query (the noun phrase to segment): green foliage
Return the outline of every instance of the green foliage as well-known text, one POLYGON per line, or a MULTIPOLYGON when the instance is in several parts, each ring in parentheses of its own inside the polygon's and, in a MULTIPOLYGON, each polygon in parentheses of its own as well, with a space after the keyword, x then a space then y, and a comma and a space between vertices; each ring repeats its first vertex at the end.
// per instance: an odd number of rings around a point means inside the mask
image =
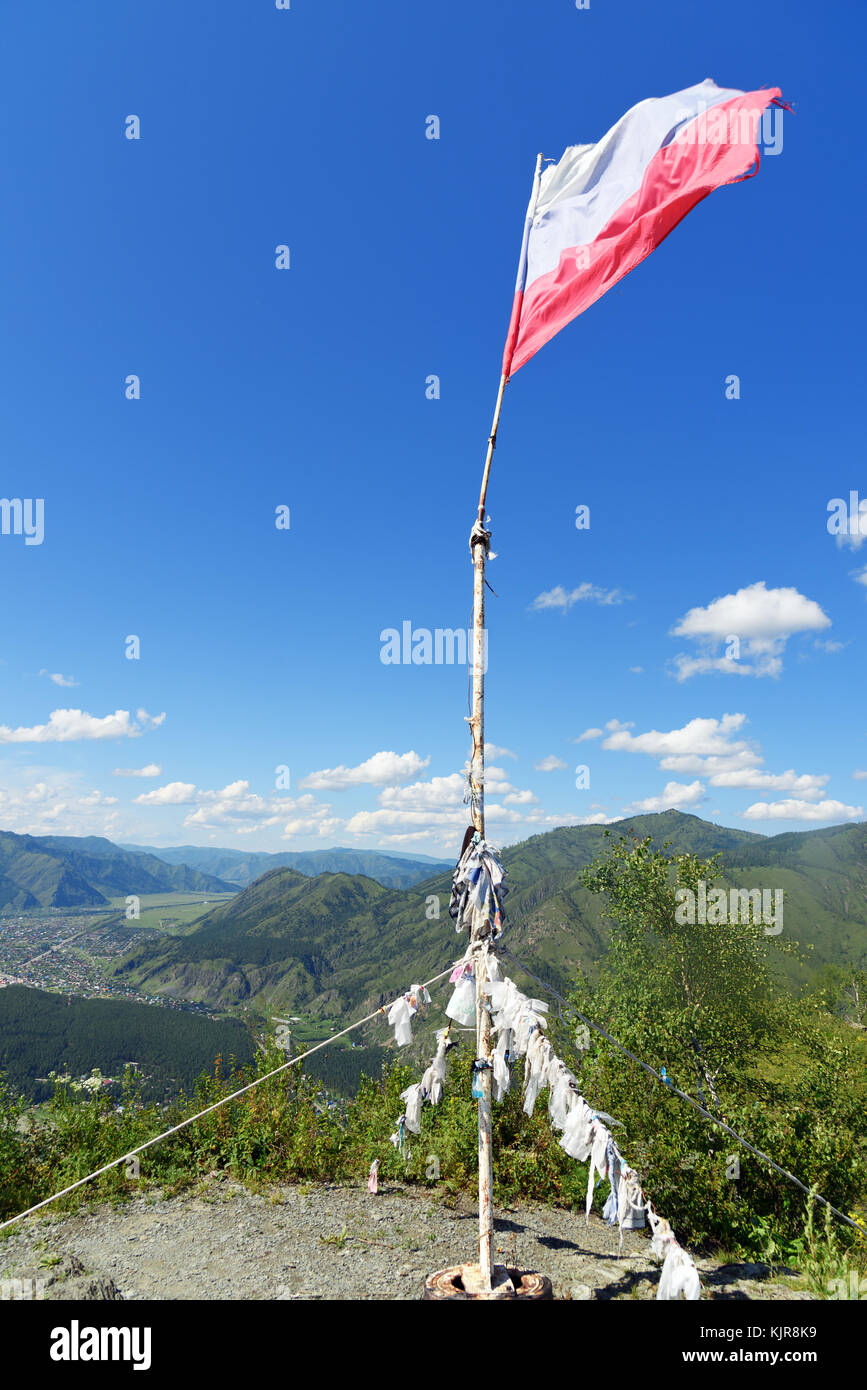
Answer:
MULTIPOLYGON (((579 871, 581 892, 610 914, 610 949, 593 975, 577 974, 573 1003, 655 1068, 665 1066, 674 1083, 840 1208, 849 1212, 865 1198, 864 1033, 835 1005, 832 984, 796 997, 782 988, 778 960, 787 948, 755 922, 691 926, 676 919, 677 889, 718 880, 719 865, 691 850, 670 854, 646 838, 610 842, 608 853, 579 871)), ((403 1153, 389 1141, 404 1107, 400 1093, 420 1076, 419 1068, 348 1053, 353 1062, 371 1061, 354 1100, 332 1105, 320 1079, 294 1065, 267 1077, 287 1056, 272 1044, 241 1067, 233 1060, 200 1077, 193 1093, 166 1107, 146 1103, 136 1077, 126 1076, 122 1114, 101 1091, 86 1099, 59 1083, 48 1123, 22 1131, 15 1102, 0 1092, 0 1215, 23 1209, 258 1077, 263 1083, 141 1154, 141 1180, 174 1191, 211 1174, 229 1174, 247 1182, 364 1182, 372 1160, 379 1159, 381 1179, 422 1183, 444 1196, 477 1189, 477 1109, 471 1097, 472 1043, 449 1052, 445 1093, 438 1107, 423 1106, 419 1136, 407 1135, 403 1153)), ((597 1034, 577 1061, 557 1017, 549 1025, 558 1054, 571 1065, 590 1104, 617 1117, 617 1143, 638 1171, 646 1191, 686 1244, 770 1260, 801 1262, 813 1283, 834 1282, 843 1268, 863 1268, 865 1239, 841 1225, 832 1238, 817 1229, 803 1193, 597 1034)), ((583 1208, 588 1170, 566 1156, 548 1119, 544 1092, 530 1118, 522 1112, 522 1066, 516 1063, 505 1102, 494 1107, 495 1201, 505 1205, 519 1198, 583 1208)), ((120 1165, 86 1190, 94 1197, 121 1197, 139 1189, 120 1165)), ((389 921, 394 895, 378 890, 371 910, 389 921)), ((332 884, 330 891, 354 893, 353 884, 332 884)), ((567 870, 552 862, 552 877, 567 870)))
POLYGON ((27 1194, 29 1190, 27 1172, 27 1141, 20 1127, 24 1110, 24 1102, 12 1093, 4 1077, 0 1074, 0 1213, 15 1210, 26 1204, 27 1194))
MULTIPOLYGON (((435 1187, 441 1181, 449 1191, 474 1190, 477 1185, 477 1106, 471 1095, 473 1054, 468 1046, 449 1052, 445 1092, 438 1106, 423 1105, 420 1136, 407 1135, 408 1161, 388 1140, 404 1107, 399 1093, 418 1078, 410 1069, 398 1064, 385 1070, 379 1082, 366 1078, 347 1116, 348 1152, 357 1152, 359 1165, 379 1157, 382 1177, 421 1182, 435 1187)), ((502 1104, 493 1106, 494 1200, 506 1205, 521 1197, 567 1206, 583 1203, 587 1177, 586 1170, 572 1161, 559 1146, 559 1137, 551 1128, 544 1099, 538 1103, 531 1118, 522 1113, 522 1069, 520 1062, 512 1068, 512 1087, 502 1104)))
POLYGON ((858 969, 851 965, 828 965, 820 972, 811 992, 819 1004, 854 1027, 862 1030, 867 1028, 867 971, 858 969))
POLYGON ((611 844, 609 855, 581 875, 587 889, 608 895, 609 914, 616 922, 594 997, 609 1018, 615 1008, 635 1039, 635 1050, 656 1066, 664 1063, 679 1085, 693 1077, 709 1101, 772 1036, 779 1026, 778 1004, 772 984, 771 953, 780 949, 777 938, 767 936, 761 921, 732 922, 716 925, 678 921, 676 891, 683 888, 696 895, 701 881, 709 895, 720 872, 715 858, 704 861, 689 852, 667 856, 664 848, 654 850, 651 839, 621 838, 611 844))
POLYGON ((0 1066, 13 1086, 34 1100, 49 1099, 54 1087, 45 1079, 52 1072, 78 1077, 98 1066, 105 1076, 121 1077, 127 1062, 137 1061, 145 1075, 144 1094, 161 1100, 183 1088, 191 1088, 203 1068, 210 1066, 216 1054, 233 1051, 245 1062, 252 1058, 255 1046, 247 1030, 236 1020, 213 1020, 191 1011, 161 1008, 118 998, 88 1000, 20 986, 11 986, 0 990, 0 1066))
MULTIPOLYGON (((774 954, 786 948, 757 923, 691 924, 677 922, 675 891, 705 881, 709 889, 720 873, 716 861, 654 849, 648 840, 619 840, 584 876, 588 888, 606 895, 614 925, 608 953, 595 984, 582 979, 574 991, 575 1006, 601 1023, 637 1056, 668 1075, 676 1085, 844 1211, 867 1189, 859 1039, 838 1025, 811 999, 799 1001, 775 984, 774 954)), ((587 1052, 580 1077, 588 1099, 625 1123, 617 1139, 658 1209, 673 1222, 682 1239, 762 1256, 795 1240, 803 1224, 805 1195, 616 1049, 599 1040, 587 1052)))
MULTIPOLYGON (((130 1179, 122 1163, 87 1187, 87 1196, 122 1200, 150 1181, 174 1192, 206 1175, 223 1172, 245 1182, 364 1181, 372 1161, 379 1158, 381 1178, 422 1183, 444 1191, 473 1190, 477 1182, 477 1109, 471 1097, 472 1054, 468 1047, 450 1052, 446 1093, 438 1107, 423 1107, 420 1136, 407 1135, 409 1154, 404 1157, 389 1141, 404 1107, 399 1094, 417 1077, 412 1069, 399 1063, 384 1067, 378 1078, 363 1077, 356 1100, 343 1107, 329 1107, 318 1082, 298 1067, 290 1067, 140 1155, 140 1180, 130 1179)), ((263 1077, 286 1061, 285 1053, 272 1047, 258 1054, 252 1067, 223 1066, 219 1058, 212 1074, 200 1077, 193 1095, 166 1107, 141 1102, 140 1080, 129 1070, 124 1081, 123 1112, 119 1112, 101 1089, 83 1100, 67 1083, 57 1082, 48 1122, 20 1134, 12 1121, 21 1110, 8 1096, 0 1107, 0 1218, 16 1213, 133 1149, 186 1117, 220 1101, 255 1077, 263 1077)), ((569 1205, 582 1203, 587 1171, 567 1158, 550 1126, 543 1102, 529 1120, 522 1112, 520 1064, 514 1068, 513 1088, 503 1105, 494 1108, 495 1199, 505 1204, 520 1196, 569 1205)), ((80 1191, 61 1201, 62 1206, 75 1205, 83 1199, 80 1191)))
POLYGON ((803 1234, 780 1251, 772 1242, 766 1258, 773 1260, 779 1254, 795 1263, 808 1288, 817 1299, 862 1299, 867 1293, 867 1251, 865 1244, 867 1233, 863 1227, 853 1243, 851 1239, 845 1242, 840 1237, 840 1228, 829 1209, 824 1206, 821 1229, 817 1228, 816 1220, 818 1203, 812 1193, 808 1202, 803 1234))
POLYGON ((306 1073, 318 1080, 330 1091, 344 1098, 354 1097, 357 1093, 363 1076, 379 1074, 386 1059, 393 1055, 381 1046, 356 1047, 351 1049, 337 1045, 313 1054, 304 1064, 306 1073))
POLYGON ((332 1245, 341 1250, 345 1248, 348 1239, 346 1223, 339 1234, 332 1234, 318 1237, 323 1244, 332 1245))

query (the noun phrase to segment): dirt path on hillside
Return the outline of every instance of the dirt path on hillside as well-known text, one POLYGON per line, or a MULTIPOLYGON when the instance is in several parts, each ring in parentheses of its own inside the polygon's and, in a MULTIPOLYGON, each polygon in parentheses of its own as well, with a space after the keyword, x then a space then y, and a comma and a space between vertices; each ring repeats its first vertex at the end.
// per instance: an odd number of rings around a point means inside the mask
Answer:
MULTIPOLYGON (((34 1292, 48 1299, 198 1300, 418 1299, 430 1272, 474 1258, 477 1207, 466 1197, 450 1208, 430 1192, 387 1183, 375 1197, 364 1189, 322 1185, 281 1186, 256 1194, 231 1181, 211 1178, 194 1193, 164 1198, 157 1192, 142 1194, 121 1207, 106 1206, 72 1215, 32 1218, 0 1245, 0 1295, 26 1297, 28 1286, 10 1281, 32 1279, 34 1292)), ((609 1228, 594 1214, 586 1225, 583 1216, 524 1203, 495 1211, 497 1262, 548 1274, 557 1299, 655 1298, 659 1272, 646 1232, 625 1233, 621 1252, 616 1228, 609 1228)), ((697 1260, 706 1299, 802 1299, 810 1297, 790 1279, 761 1265, 727 1265, 697 1260)))

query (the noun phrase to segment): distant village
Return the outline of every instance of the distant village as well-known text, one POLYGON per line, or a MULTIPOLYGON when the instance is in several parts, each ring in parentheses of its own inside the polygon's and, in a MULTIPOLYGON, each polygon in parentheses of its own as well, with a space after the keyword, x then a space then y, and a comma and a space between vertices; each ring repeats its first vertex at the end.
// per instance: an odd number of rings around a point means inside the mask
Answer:
POLYGON ((21 985, 85 999, 120 998, 177 1010, 191 1011, 212 1018, 221 1016, 203 1004, 143 993, 125 984, 103 976, 102 968, 106 962, 128 950, 141 940, 151 938, 152 930, 95 921, 92 913, 46 909, 37 913, 25 913, 0 917, 0 988, 21 985))

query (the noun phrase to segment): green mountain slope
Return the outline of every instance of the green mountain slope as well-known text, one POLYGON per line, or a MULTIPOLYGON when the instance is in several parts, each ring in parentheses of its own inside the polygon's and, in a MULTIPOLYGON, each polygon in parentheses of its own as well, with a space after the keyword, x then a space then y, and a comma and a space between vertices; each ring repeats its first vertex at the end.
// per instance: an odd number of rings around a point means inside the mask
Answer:
POLYGON ((398 890, 388 890, 370 879, 342 874, 324 874, 312 879, 287 868, 272 870, 234 898, 202 917, 187 937, 147 943, 120 959, 112 973, 148 984, 148 992, 161 992, 228 1007, 257 996, 279 1005, 309 1004, 330 991, 335 962, 352 957, 355 946, 355 922, 368 923, 379 903, 403 896, 398 890))
POLYGON ((152 855, 129 852, 100 837, 29 836, 0 831, 0 910, 29 910, 41 907, 75 907, 98 906, 117 896, 132 894, 144 895, 168 891, 199 892, 231 892, 236 886, 186 865, 169 865, 152 855))
MULTIPOLYGON (((307 880, 289 869, 266 874, 231 901, 206 914, 187 937, 146 946, 117 962, 115 972, 150 991, 175 993, 228 1007, 253 999, 260 1005, 339 1016, 348 1008, 377 1001, 419 979, 434 974, 463 951, 465 938, 456 935, 447 912, 451 873, 436 875, 409 890, 389 890, 357 876, 324 874, 307 880)), ((716 826, 692 816, 673 811, 628 819, 610 828, 614 835, 632 833, 705 857, 721 852, 726 886, 784 890, 784 934, 810 948, 807 965, 782 957, 780 970, 796 983, 824 962, 865 964, 867 952, 867 826, 840 826, 830 830, 772 837, 716 826)), ((568 827, 534 837, 503 852, 509 882, 507 946, 555 983, 567 984, 579 965, 591 974, 606 949, 608 930, 603 901, 580 887, 579 872, 603 851, 606 841, 602 826, 568 827)))
POLYGON ((183 1088, 190 1090, 202 1070, 211 1071, 216 1055, 249 1063, 256 1050, 251 1034, 236 1020, 212 1020, 190 1012, 121 1000, 72 998, 22 986, 13 986, 0 990, 0 1072, 5 1072, 15 1089, 38 1099, 50 1096, 54 1087, 44 1079, 51 1070, 77 1078, 98 1067, 105 1077, 121 1078, 126 1062, 139 1062, 145 1095, 160 1099, 183 1088))

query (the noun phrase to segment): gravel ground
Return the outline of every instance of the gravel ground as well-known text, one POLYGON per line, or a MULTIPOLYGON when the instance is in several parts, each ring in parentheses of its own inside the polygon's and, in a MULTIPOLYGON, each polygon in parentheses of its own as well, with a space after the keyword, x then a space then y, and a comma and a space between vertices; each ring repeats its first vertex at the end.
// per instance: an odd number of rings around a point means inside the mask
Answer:
MULTIPOLYGON (((120 1207, 104 1206, 70 1215, 29 1218, 0 1245, 0 1298, 27 1296, 28 1285, 16 1286, 14 1280, 44 1281, 29 1287, 47 1299, 206 1300, 412 1300, 420 1298, 425 1278, 434 1271, 474 1259, 477 1208, 467 1197, 450 1207, 430 1191, 383 1184, 377 1196, 363 1188, 328 1185, 279 1186, 263 1194, 213 1176, 192 1193, 165 1198, 157 1191, 142 1194, 120 1207)), ((660 1272, 645 1232, 625 1233, 621 1252, 617 1232, 592 1215, 588 1226, 581 1215, 522 1203, 514 1208, 495 1210, 497 1262, 547 1274, 559 1299, 654 1298, 660 1272)), ((706 1299, 804 1299, 810 1296, 761 1265, 726 1265, 698 1260, 706 1299)))

